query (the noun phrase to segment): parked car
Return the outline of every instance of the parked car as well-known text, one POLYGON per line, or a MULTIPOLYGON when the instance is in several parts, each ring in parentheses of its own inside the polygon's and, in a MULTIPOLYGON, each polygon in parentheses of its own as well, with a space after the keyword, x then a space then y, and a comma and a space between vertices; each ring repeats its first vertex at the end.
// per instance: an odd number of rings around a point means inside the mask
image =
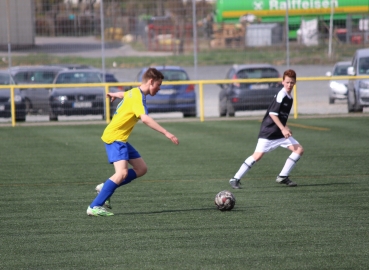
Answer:
MULTIPOLYGON (((347 97, 347 88, 348 80, 346 79, 344 80, 331 80, 329 83, 329 104, 334 104, 334 103, 336 99, 341 100, 346 99, 347 97)), ((347 76, 347 68, 351 66, 351 62, 349 61, 341 61, 343 62, 338 62, 334 65, 332 73, 331 71, 326 72, 326 76, 330 77, 333 76, 347 76)))
POLYGON ((358 76, 358 79, 348 81, 348 88, 347 97, 348 111, 349 113, 354 112, 363 112, 363 107, 369 107, 369 79, 361 78, 359 77, 364 75, 369 76, 369 49, 360 49, 355 52, 352 60, 351 65, 348 69, 348 75, 353 76, 358 76))
MULTIPOLYGON (((65 69, 74 70, 86 69, 99 70, 103 73, 101 70, 96 68, 92 66, 80 64, 58 64, 57 66, 61 67, 65 69)), ((105 82, 119 82, 115 75, 111 73, 106 73, 105 71, 105 82)), ((117 88, 122 91, 126 89, 122 86, 118 86, 117 88)))
MULTIPOLYGON (((280 81, 276 82, 264 82, 242 83, 220 84, 221 90, 219 94, 219 115, 222 117, 227 115, 233 117, 236 111, 255 110, 267 109, 274 96, 284 87, 280 81)), ((233 65, 226 74, 226 79, 253 79, 276 78, 280 78, 280 74, 274 66, 267 64, 249 64, 245 65, 233 65)))
MULTIPOLYGON (((52 84, 55 78, 59 71, 66 69, 62 67, 52 66, 17 66, 12 68, 11 66, 10 71, 14 78, 17 84, 52 84)), ((26 104, 26 113, 47 113, 49 108, 48 104, 48 100, 50 88, 20 88, 21 93, 25 100, 26 104)))
MULTIPOLYGON (((195 86, 192 84, 185 84, 181 85, 161 85, 161 90, 154 96, 146 95, 146 102, 149 113, 158 112, 182 112, 184 117, 196 117, 197 113, 195 86)), ((186 71, 181 67, 177 66, 156 66, 155 68, 161 72, 164 76, 164 82, 173 81, 186 81, 190 80, 188 75, 186 71)), ((144 68, 137 74, 137 81, 142 81, 142 77, 148 68, 144 68)))
MULTIPOLYGON (((26 119, 26 106, 25 101, 20 92, 18 88, 14 90, 15 112, 16 116, 15 117, 16 122, 24 122, 26 119)), ((6 118, 11 117, 11 100, 10 89, 0 89, 0 117, 2 117, 6 118)), ((14 80, 10 74, 9 75, 9 71, 0 71, 0 85, 10 85, 15 84, 14 80)))
MULTIPOLYGON (((105 89, 102 87, 71 87, 65 88, 57 87, 58 84, 69 84, 92 83, 102 83, 102 74, 99 70, 85 69, 77 69, 75 70, 66 70, 59 72, 54 81, 55 86, 52 90, 49 97, 50 110, 49 115, 50 121, 57 121, 59 115, 97 115, 101 114, 104 120, 105 116, 105 89)), ((112 116, 117 105, 121 101, 117 100, 110 104, 110 115, 112 116)), ((112 87, 109 92, 120 91, 116 88, 112 87)))

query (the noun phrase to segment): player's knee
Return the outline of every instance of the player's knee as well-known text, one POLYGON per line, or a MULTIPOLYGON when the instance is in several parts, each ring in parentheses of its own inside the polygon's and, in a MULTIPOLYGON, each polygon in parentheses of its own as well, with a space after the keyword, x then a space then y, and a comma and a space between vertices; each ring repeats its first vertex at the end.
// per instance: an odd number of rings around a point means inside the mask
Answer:
POLYGON ((120 171, 118 176, 121 183, 121 181, 122 181, 127 177, 128 173, 128 169, 126 169, 121 171, 120 171))
POLYGON ((147 165, 146 167, 146 163, 145 165, 138 167, 140 168, 135 168, 135 170, 138 178, 139 177, 140 177, 146 174, 148 170, 147 165))
POLYGON ((256 152, 251 156, 254 158, 255 162, 259 161, 263 156, 263 153, 261 152, 256 152))
POLYGON ((302 156, 304 152, 304 149, 301 145, 300 147, 300 156, 302 156))
POLYGON ((300 145, 299 144, 295 152, 301 156, 302 156, 304 152, 304 148, 300 145))

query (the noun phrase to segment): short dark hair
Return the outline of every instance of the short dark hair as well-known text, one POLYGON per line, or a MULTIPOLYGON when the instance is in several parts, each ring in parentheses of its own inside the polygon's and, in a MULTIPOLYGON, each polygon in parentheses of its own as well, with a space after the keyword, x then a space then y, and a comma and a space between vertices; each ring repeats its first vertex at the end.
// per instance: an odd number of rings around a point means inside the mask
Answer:
POLYGON ((143 75, 142 80, 143 82, 147 82, 148 80, 153 79, 155 81, 162 80, 164 79, 164 75, 161 72, 154 68, 148 68, 148 69, 143 75))
POLYGON ((285 71, 283 75, 283 80, 284 80, 286 76, 292 78, 296 80, 296 72, 294 70, 290 69, 289 69, 285 71))

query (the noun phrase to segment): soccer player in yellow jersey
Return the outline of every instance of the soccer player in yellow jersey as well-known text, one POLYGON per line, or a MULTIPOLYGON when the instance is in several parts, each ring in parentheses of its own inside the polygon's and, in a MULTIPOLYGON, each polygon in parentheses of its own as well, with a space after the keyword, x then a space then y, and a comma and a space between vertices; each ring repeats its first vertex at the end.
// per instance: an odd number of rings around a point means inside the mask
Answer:
POLYGON ((98 194, 91 204, 87 207, 87 215, 94 216, 110 216, 114 214, 108 211, 103 207, 111 208, 110 199, 116 188, 129 183, 133 180, 146 174, 147 170, 147 165, 139 154, 132 145, 128 143, 129 136, 139 119, 145 124, 151 128, 163 134, 175 144, 178 145, 180 140, 161 126, 153 119, 148 114, 146 104, 146 95, 154 96, 160 89, 161 84, 164 77, 161 72, 153 68, 149 68, 143 76, 141 85, 126 92, 107 93, 113 102, 116 98, 121 98, 122 100, 117 107, 116 111, 112 120, 105 129, 101 138, 104 141, 109 163, 113 164, 115 169, 115 173, 103 183, 97 186, 96 190, 98 194), (128 169, 129 164, 133 167, 128 169))

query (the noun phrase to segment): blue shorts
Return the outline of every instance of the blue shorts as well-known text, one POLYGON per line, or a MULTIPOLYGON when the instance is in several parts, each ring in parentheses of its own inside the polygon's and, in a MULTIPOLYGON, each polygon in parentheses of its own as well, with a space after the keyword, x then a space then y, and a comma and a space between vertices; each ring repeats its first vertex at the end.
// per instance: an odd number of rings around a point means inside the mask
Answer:
POLYGON ((111 163, 122 160, 127 160, 139 158, 141 157, 137 150, 131 145, 127 142, 127 143, 116 141, 110 144, 105 144, 106 151, 108 158, 108 162, 111 163))

